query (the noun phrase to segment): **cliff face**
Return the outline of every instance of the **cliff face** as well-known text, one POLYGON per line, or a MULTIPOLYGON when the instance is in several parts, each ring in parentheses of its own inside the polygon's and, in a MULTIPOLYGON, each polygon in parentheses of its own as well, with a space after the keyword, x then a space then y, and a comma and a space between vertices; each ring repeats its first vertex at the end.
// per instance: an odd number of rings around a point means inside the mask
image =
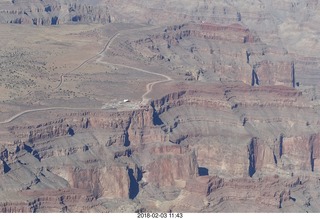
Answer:
POLYGON ((117 50, 108 58, 115 62, 120 59, 127 58, 125 59, 139 63, 139 59, 148 60, 149 65, 155 69, 159 66, 164 66, 170 74, 188 81, 205 81, 209 82, 216 81, 240 81, 252 86, 261 86, 282 85, 291 87, 295 87, 298 81, 294 58, 284 47, 272 45, 273 43, 261 41, 260 36, 252 29, 241 23, 222 24, 202 21, 197 23, 189 22, 173 25, 168 25, 161 29, 156 29, 145 34, 137 33, 125 38, 117 50))
MULTIPOLYGON (((87 111, 68 113, 58 112, 60 119, 25 125, 16 123, 7 126, 8 135, 14 136, 12 142, 1 143, 1 190, 12 194, 1 203, 3 212, 83 211, 101 211, 106 212, 119 210, 117 203, 124 202, 131 206, 130 211, 141 209, 158 210, 199 211, 230 211, 224 206, 244 200, 248 203, 255 202, 261 203, 248 211, 257 211, 265 206, 269 211, 276 211, 298 209, 302 211, 307 207, 296 200, 302 201, 301 197, 312 198, 317 203, 317 193, 310 195, 300 193, 305 190, 310 191, 317 185, 314 181, 319 174, 319 120, 309 120, 309 115, 315 115, 313 109, 299 91, 289 87, 275 86, 254 87, 238 83, 218 84, 211 86, 193 83, 168 83, 160 89, 172 90, 166 95, 160 97, 156 87, 153 92, 156 96, 148 108, 131 111, 112 112, 104 111, 87 111), (158 206, 154 204, 154 199, 167 204, 158 206), (22 197, 23 201, 17 202, 15 197, 22 197), (62 190, 71 195, 61 195, 62 190), (109 199, 120 200, 111 203, 109 199), (303 111, 303 115, 294 112, 303 111), (79 200, 76 206, 74 200, 79 200)), ((314 207, 309 211, 317 211, 314 207)))
MULTIPOLYGON (((230 210, 227 203, 236 205, 236 211, 243 211, 244 205, 239 203, 244 201, 253 203, 260 202, 253 208, 248 208, 248 212, 264 210, 265 211, 301 211, 305 207, 297 207, 301 191, 314 183, 319 173, 317 161, 318 147, 319 123, 317 119, 310 123, 309 118, 319 118, 310 116, 313 112, 313 107, 309 105, 300 92, 288 87, 263 87, 253 89, 248 86, 241 86, 228 84, 227 86, 203 87, 192 86, 186 91, 173 93, 154 101, 155 108, 169 136, 170 141, 195 149, 199 168, 200 177, 187 183, 186 189, 192 193, 210 194, 208 199, 210 204, 203 211, 217 211, 222 208, 230 210), (305 113, 303 114, 291 113, 296 111, 305 113), (212 179, 208 176, 220 176, 212 179)), ((183 90, 183 85, 178 88, 183 90)))
MULTIPOLYGON (((288 0, 280 1, 188 1, 184 2, 160 0, 149 1, 135 0, 131 1, 117 0, 100 1, 18 0, 8 1, 0 0, 0 23, 43 25, 59 25, 69 23, 118 23, 105 29, 110 32, 128 27, 124 23, 156 25, 120 34, 114 39, 105 57, 110 63, 124 63, 130 65, 133 75, 153 74, 155 83, 145 80, 129 82, 135 84, 148 83, 150 103, 138 109, 106 109, 70 110, 55 110, 26 113, 8 123, 0 122, 0 212, 140 212, 144 211, 167 212, 319 212, 320 200, 320 168, 319 63, 318 23, 319 1, 307 0, 293 2, 288 0), (162 74, 173 80, 155 79, 162 74)), ((81 72, 78 67, 79 73, 73 74, 81 80, 93 80, 96 74, 81 78, 81 72)), ((111 72, 129 70, 120 64, 111 72)), ((74 79, 65 77, 67 84, 74 79)))
POLYGON ((38 0, 26 1, 17 0, 13 1, 1 2, 0 18, 1 23, 29 24, 38 25, 57 25, 70 22, 91 23, 107 23, 111 22, 111 19, 108 8, 107 6, 92 4, 89 2, 66 1, 52 0, 48 0, 42 1, 38 0))
MULTIPOLYGON (((312 109, 298 92, 290 88, 279 87, 277 91, 274 87, 253 88, 242 86, 230 86, 211 87, 190 89, 186 92, 174 93, 154 101, 155 106, 160 115, 160 118, 165 125, 169 137, 169 141, 196 148, 199 166, 207 168, 209 173, 230 176, 248 176, 252 177, 255 173, 268 174, 277 170, 286 171, 289 175, 291 171, 306 171, 311 172, 311 157, 316 157, 316 148, 318 131, 314 132, 305 124, 309 123, 306 117, 304 122, 299 115, 294 115, 290 113, 292 109, 301 110, 312 113, 312 109), (278 111, 280 115, 289 114, 285 117, 265 116, 274 111, 278 111), (295 135, 298 128, 300 133, 305 133, 305 137, 295 135), (263 113, 259 110, 263 106, 263 113), (306 126, 301 129, 300 124, 306 126), (208 96, 207 101, 203 100, 208 96), (274 126, 279 128, 270 128, 274 126)), ((315 121, 313 128, 319 128, 315 121)))
POLYGON ((194 152, 189 152, 181 146, 163 146, 161 147, 154 148, 155 151, 151 151, 150 154, 155 154, 156 156, 155 160, 146 166, 145 180, 150 183, 154 184, 158 187, 169 186, 181 187, 185 187, 180 185, 182 180, 182 185, 184 185, 187 180, 198 175, 198 167, 196 157, 194 152))
MULTIPOLYGON (((13 208, 15 201, 9 199, 7 202, 3 202, 3 212, 9 212, 76 211, 88 211, 93 208, 92 204, 101 206, 100 199, 122 199, 128 202, 136 197, 139 193, 141 183, 157 187, 159 191, 168 187, 174 187, 183 188, 186 181, 197 176, 197 163, 194 151, 178 145, 172 145, 167 141, 161 128, 153 125, 153 108, 149 109, 125 112, 106 113, 100 112, 84 112, 68 114, 63 118, 56 121, 46 122, 32 126, 24 126, 16 125, 8 127, 8 131, 15 136, 20 136, 18 140, 11 143, 2 144, 1 157, 1 189, 26 198, 31 197, 36 197, 36 203, 30 207, 30 203, 22 202, 22 207, 13 208), (62 198, 57 194, 52 193, 52 201, 38 197, 45 196, 51 189, 70 191, 71 195, 75 191, 83 191, 92 198, 80 199, 81 207, 71 204, 73 198, 69 197, 62 204, 57 201, 62 198), (11 178, 18 174, 22 175, 17 179, 11 178), (169 145, 160 146, 165 143, 169 145), (11 184, 9 188, 5 185, 11 184)), ((106 206, 98 211, 110 211, 109 206, 105 205, 106 206)))

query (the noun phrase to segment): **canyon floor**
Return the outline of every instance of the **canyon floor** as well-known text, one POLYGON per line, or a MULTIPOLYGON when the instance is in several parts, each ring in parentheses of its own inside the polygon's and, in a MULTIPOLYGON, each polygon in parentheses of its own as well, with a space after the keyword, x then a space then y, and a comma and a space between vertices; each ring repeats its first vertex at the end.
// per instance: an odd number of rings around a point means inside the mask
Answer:
POLYGON ((286 1, 267 0, 255 1, 209 0, 197 1, 157 0, 153 1, 97 0, 93 1, 57 0, 0 0, 0 212, 253 212, 320 212, 320 65, 318 24, 320 8, 317 0, 286 1))

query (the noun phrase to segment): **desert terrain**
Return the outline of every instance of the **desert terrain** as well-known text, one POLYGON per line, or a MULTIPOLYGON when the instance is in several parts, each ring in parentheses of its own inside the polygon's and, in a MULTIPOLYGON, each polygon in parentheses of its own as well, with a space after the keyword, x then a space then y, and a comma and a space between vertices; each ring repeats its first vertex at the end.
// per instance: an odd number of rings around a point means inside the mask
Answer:
POLYGON ((0 0, 0 212, 247 212, 320 212, 320 53, 319 33, 320 6, 318 0, 262 0, 258 1, 208 0, 155 0, 151 1, 141 0, 0 0))

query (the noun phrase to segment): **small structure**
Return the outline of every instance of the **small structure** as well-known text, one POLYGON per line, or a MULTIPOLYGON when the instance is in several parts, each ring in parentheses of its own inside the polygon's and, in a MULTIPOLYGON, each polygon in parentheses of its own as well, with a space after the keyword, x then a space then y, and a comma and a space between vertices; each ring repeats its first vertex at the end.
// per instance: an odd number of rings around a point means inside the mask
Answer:
POLYGON ((123 102, 125 103, 130 102, 129 99, 124 99, 123 102))

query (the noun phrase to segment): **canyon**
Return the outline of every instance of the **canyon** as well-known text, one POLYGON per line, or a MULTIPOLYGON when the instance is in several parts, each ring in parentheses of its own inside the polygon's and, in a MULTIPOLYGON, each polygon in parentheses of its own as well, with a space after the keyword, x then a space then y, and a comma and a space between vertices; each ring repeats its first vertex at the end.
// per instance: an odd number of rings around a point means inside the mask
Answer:
POLYGON ((0 7, 0 83, 0 212, 207 212, 320 212, 320 197, 320 75, 318 71, 320 63, 317 23, 320 7, 317 0, 254 1, 212 0, 197 1, 157 0, 153 1, 97 0, 93 1, 59 0, 0 0, 0 7))

